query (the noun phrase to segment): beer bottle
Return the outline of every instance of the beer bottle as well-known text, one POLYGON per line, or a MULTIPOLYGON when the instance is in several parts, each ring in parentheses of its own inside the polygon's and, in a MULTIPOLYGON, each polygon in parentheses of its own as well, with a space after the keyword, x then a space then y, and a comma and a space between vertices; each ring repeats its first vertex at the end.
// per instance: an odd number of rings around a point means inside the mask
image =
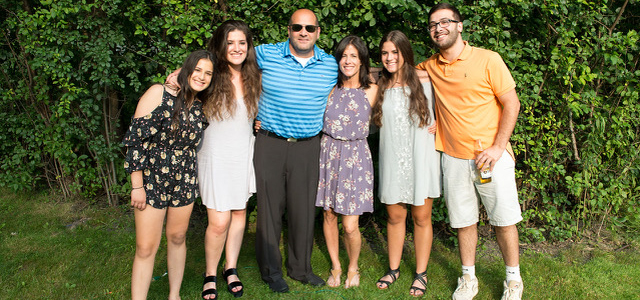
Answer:
MULTIPOLYGON (((484 164, 479 167, 480 168, 476 167, 476 181, 481 184, 492 182, 491 181, 492 174, 489 166, 484 167, 484 164)), ((482 146, 482 143, 480 139, 477 139, 475 142, 474 152, 476 157, 484 150, 482 146)))

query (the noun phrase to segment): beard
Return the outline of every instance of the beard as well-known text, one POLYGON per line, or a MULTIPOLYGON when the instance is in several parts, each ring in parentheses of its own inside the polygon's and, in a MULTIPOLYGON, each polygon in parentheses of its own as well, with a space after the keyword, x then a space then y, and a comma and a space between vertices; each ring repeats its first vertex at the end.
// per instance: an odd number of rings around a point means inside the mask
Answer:
POLYGON ((449 48, 454 45, 460 33, 455 29, 453 30, 447 30, 448 34, 444 40, 439 41, 439 42, 432 38, 432 39, 434 43, 439 49, 444 50, 448 49, 449 48))

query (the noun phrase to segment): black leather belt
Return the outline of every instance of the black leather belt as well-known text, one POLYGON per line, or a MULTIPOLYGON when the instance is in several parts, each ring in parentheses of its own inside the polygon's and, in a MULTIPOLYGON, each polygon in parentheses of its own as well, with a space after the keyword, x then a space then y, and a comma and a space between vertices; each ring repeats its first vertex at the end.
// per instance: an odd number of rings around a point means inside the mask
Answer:
POLYGON ((266 136, 273 137, 279 139, 284 140, 288 142, 296 142, 309 140, 317 136, 317 135, 309 137, 303 138, 286 138, 269 131, 263 129, 259 129, 257 132, 266 136))

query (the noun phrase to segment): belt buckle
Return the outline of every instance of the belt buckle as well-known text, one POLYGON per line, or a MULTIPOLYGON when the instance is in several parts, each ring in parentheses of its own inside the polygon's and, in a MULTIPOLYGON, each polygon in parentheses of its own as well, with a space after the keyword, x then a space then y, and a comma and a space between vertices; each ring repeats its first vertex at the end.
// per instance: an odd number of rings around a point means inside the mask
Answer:
POLYGON ((290 137, 290 138, 285 139, 288 141, 286 142, 297 142, 297 139, 295 138, 290 137))

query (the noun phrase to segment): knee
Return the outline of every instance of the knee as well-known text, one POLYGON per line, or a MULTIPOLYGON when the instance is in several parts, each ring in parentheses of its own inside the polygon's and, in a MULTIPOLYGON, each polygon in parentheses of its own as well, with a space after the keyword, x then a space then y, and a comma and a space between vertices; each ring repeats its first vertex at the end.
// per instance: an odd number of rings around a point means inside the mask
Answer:
POLYGON ((343 223, 344 230, 346 235, 349 236, 360 233, 358 224, 345 224, 343 223))
POLYGON ((332 224, 337 223, 338 217, 336 214, 331 212, 332 211, 325 210, 324 213, 324 222, 327 223, 332 224))
MULTIPOLYGON (((458 233, 459 237, 460 235, 464 235, 477 236, 477 223, 466 227, 457 228, 458 233)), ((500 234, 499 230, 496 230, 496 234, 500 234)))
POLYGON ((136 244, 136 249, 135 254, 137 258, 142 259, 154 258, 158 249, 158 245, 144 244, 136 244))
POLYGON ((230 220, 228 225, 228 229, 226 230, 232 230, 235 232, 240 231, 238 230, 243 231, 246 225, 246 210, 240 210, 236 211, 232 211, 230 220))
POLYGON ((234 210, 231 212, 231 216, 232 220, 237 221, 242 221, 244 222, 246 218, 246 209, 241 209, 243 210, 234 210))
POLYGON ((431 226, 432 224, 431 214, 426 214, 428 215, 414 216, 413 215, 413 220, 414 226, 421 227, 431 226))
POLYGON ((507 226, 493 226, 496 231, 510 231, 517 230, 517 226, 515 225, 509 225, 507 226))
POLYGON ((222 235, 226 234, 227 231, 229 226, 229 223, 225 221, 224 222, 211 220, 208 223, 207 231, 217 236, 218 235, 222 235))
POLYGON ((402 224, 406 222, 406 214, 389 214, 387 222, 391 225, 395 225, 402 224))
POLYGON ((170 243, 174 245, 181 245, 185 243, 186 239, 186 232, 182 232, 180 233, 175 233, 167 234, 167 239, 168 243, 170 243))
POLYGON ((518 234, 516 225, 510 225, 508 226, 494 226, 495 232, 496 230, 496 235, 505 235, 509 236, 510 235, 517 235, 518 234))

